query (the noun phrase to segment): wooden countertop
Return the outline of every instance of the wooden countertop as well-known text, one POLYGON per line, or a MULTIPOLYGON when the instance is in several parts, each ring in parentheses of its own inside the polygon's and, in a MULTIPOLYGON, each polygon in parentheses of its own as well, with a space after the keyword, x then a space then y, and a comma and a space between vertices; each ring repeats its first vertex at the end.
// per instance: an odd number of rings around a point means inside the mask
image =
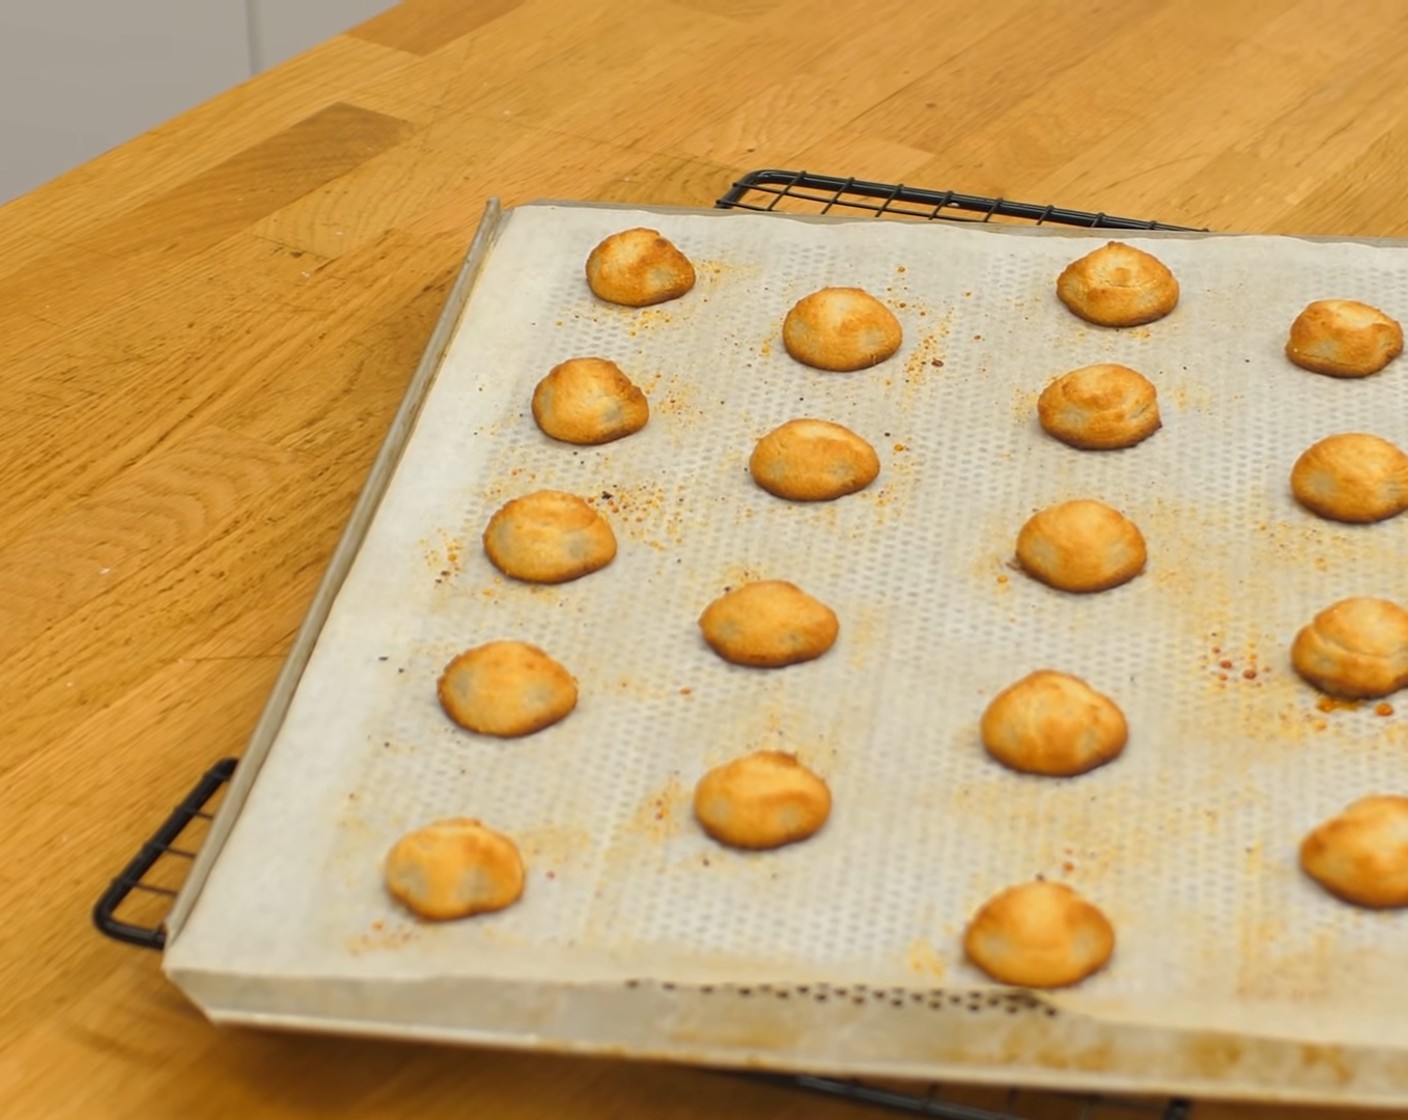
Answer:
MULTIPOLYGON (((510 204, 545 196, 707 205, 748 168, 785 167, 991 194, 1232 231, 1404 235, 1408 138, 1408 7, 1399 0, 985 0, 674 0, 411 0, 405 4, 0 209, 0 479, 0 612, 7 718, 1 760, 0 1114, 18 1117, 550 1117, 862 1116, 864 1110, 711 1073, 631 1064, 212 1029, 161 976, 157 955, 104 941, 87 924, 95 895, 205 766, 242 749, 490 195, 510 204)), ((1199 1105, 1199 1120, 1285 1111, 1199 1105)))

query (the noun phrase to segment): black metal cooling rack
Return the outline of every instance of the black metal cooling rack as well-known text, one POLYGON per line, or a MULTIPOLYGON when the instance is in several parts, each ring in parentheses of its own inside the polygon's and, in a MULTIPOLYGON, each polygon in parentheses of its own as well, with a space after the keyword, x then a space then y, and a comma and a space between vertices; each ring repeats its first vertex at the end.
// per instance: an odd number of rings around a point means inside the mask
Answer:
POLYGON ((102 894, 91 913, 99 931, 116 940, 150 949, 163 949, 166 941, 165 917, 197 853, 218 801, 237 764, 237 758, 224 758, 208 770, 102 894))
POLYGON ((767 212, 811 213, 971 222, 1003 222, 1021 225, 1062 225, 1089 228, 1188 231, 1192 228, 1154 221, 962 193, 814 174, 804 171, 765 169, 744 174, 714 205, 720 209, 740 209, 767 212))
MULTIPOLYGON (((1189 231, 1190 227, 990 197, 785 170, 763 169, 745 174, 714 202, 716 208, 771 212, 855 215, 900 219, 1062 225, 1096 229, 1189 231)), ((1150 1101, 1035 1091, 971 1088, 937 1084, 885 1083, 806 1076, 748 1074, 750 1078, 843 1099, 883 1110, 943 1120, 1134 1120, 1188 1120, 1191 1104, 1181 1099, 1150 1101)), ((93 908, 93 922, 103 934, 121 942, 159 950, 166 944, 165 919, 238 761, 227 757, 209 769, 109 886, 93 908)))

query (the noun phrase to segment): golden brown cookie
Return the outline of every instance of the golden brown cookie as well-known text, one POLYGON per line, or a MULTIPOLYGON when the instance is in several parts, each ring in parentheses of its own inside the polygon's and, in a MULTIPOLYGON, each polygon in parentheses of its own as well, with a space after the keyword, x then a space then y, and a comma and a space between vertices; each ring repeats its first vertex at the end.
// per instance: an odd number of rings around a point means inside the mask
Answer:
POLYGON ((835 612, 788 581, 770 580, 747 584, 729 592, 709 604, 700 617, 699 624, 705 640, 718 655, 731 663, 756 667, 780 667, 818 658, 833 646, 840 628, 835 612))
POLYGON ((783 326, 783 341, 788 353, 798 361, 818 369, 833 371, 854 371, 872 366, 892 356, 900 347, 902 340, 901 325, 890 310, 863 289, 850 287, 827 287, 814 292, 797 302, 786 315, 783 326))
POLYGON ((809 838, 825 824, 831 810, 831 794, 826 783, 789 753, 760 750, 708 771, 697 784, 693 804, 696 817, 706 832, 720 843, 743 849, 771 849, 809 838))
POLYGON ((1103 912, 1064 884, 1036 880, 1009 888, 989 899, 972 918, 964 934, 964 948, 968 959, 992 978, 1002 983, 1032 988, 1052 988, 1073 985, 1104 967, 1114 952, 1115 930, 1103 912))
POLYGON ((596 445, 616 440, 640 430, 649 420, 649 405, 645 394, 611 361, 594 357, 570 359, 554 367, 536 386, 532 398, 532 411, 539 428, 553 439, 580 445, 596 445))
POLYGON ((507 908, 522 896, 526 871, 515 842, 471 818, 437 820, 400 838, 387 854, 384 864, 384 881, 390 895, 420 917, 432 920, 450 920, 507 908))
POLYGON ((1291 652, 1292 665, 1303 678, 1328 694, 1346 698, 1373 698, 1390 694, 1408 684, 1408 611, 1390 601, 1364 597, 1342 599, 1317 614, 1295 637, 1291 652))
POLYGON ((750 472, 759 486, 775 496, 796 501, 827 501, 862 490, 878 476, 880 464, 874 448, 860 436, 839 424, 815 419, 796 419, 783 424, 759 440, 750 459, 750 472))
POLYGON ((1147 560, 1145 541, 1134 523, 1112 508, 1097 501, 1081 499, 1060 503, 1038 512, 1024 524, 1017 538, 1016 555, 1021 568, 1038 580, 1056 589, 1081 593, 1095 592, 1117 587, 1141 573, 1147 560))
POLYGON ((1403 350, 1403 332, 1399 323, 1378 309, 1359 301, 1332 299, 1311 302, 1293 321, 1285 349, 1288 359, 1302 368, 1331 376, 1346 378, 1363 377, 1380 371, 1403 350))
POLYGON ((1299 852, 1301 868, 1329 892, 1345 901, 1365 907, 1396 908, 1408 906, 1408 796, 1378 795, 1358 799, 1336 816, 1318 825, 1303 839, 1299 852))
POLYGON ((617 544, 610 526, 600 514, 579 496, 555 490, 541 490, 509 501, 492 516, 483 534, 483 546, 488 559, 507 576, 528 582, 559 583, 576 579, 607 566, 616 556, 617 544))
POLYGON ((607 302, 633 307, 647 306, 675 299, 689 292, 696 281, 695 271, 689 259, 671 242, 654 229, 637 227, 619 232, 607 237, 592 250, 585 264, 587 281, 593 293, 607 302))
POLYGON ((1179 285, 1170 270, 1154 256, 1127 244, 1112 241, 1067 265, 1058 278, 1057 293, 1063 304, 1080 318, 1099 325, 1121 327, 1139 325, 1157 320, 1172 312, 1179 299, 1179 285))
POLYGON ((1026 676, 996 695, 984 712, 980 724, 981 741, 990 754, 1005 765, 1022 772, 1050 776, 1075 776, 1111 761, 1121 753, 1127 741, 1127 723, 1116 703, 1073 675, 1042 669, 1026 676))
POLYGON ((1363 433, 1344 433, 1325 438, 1311 446, 1298 458, 1291 471, 1291 486, 1294 495, 1303 506, 1322 517, 1345 522, 1366 523, 1388 519, 1408 509, 1408 454, 1381 437, 1363 433))
POLYGON ((437 693, 444 711, 459 725, 471 731, 503 738, 526 736, 559 721, 574 709, 577 699, 577 684, 565 668, 536 646, 520 641, 499 639, 461 653, 447 665, 438 681, 437 693))
POLYGON ((1102 363, 1071 370, 1050 382, 1038 398, 1038 415, 1041 426, 1049 434, 1074 448, 1102 450, 1130 447, 1144 440, 1161 426, 1156 387, 1140 373, 1123 365, 1102 363))

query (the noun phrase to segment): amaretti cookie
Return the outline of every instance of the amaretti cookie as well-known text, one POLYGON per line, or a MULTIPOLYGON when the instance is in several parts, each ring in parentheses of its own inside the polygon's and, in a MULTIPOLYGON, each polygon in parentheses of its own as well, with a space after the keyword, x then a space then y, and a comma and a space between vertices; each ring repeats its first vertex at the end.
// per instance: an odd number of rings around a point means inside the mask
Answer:
POLYGON ((456 818, 435 821, 400 838, 385 857, 383 872, 386 889, 395 899, 422 918, 441 922, 504 909, 519 900, 524 890, 525 870, 519 850, 510 838, 471 818, 456 818))
POLYGON ((776 496, 795 501, 828 501, 865 489, 878 475, 881 465, 873 447, 860 436, 839 424, 815 419, 797 419, 785 423, 761 438, 756 445, 749 464, 752 477, 761 488, 776 496))
POLYGON ((566 669, 537 646, 517 640, 494 640, 459 654, 447 665, 438 681, 437 694, 443 709, 454 722, 470 731, 505 738, 524 737, 561 720, 575 708, 578 694, 576 682, 566 669))
POLYGON ((1017 534, 1016 557, 1022 569, 1043 583, 1061 590, 1084 593, 1106 590, 1128 582, 1143 571, 1147 557, 1145 540, 1135 524, 1115 509, 1095 500, 1079 499, 1053 505, 1032 516, 1017 534))
POLYGON ((1408 509, 1408 455, 1388 440, 1368 433, 1344 433, 1330 436, 1315 443, 1300 456, 1292 468, 1290 479, 1293 494, 1303 506, 1322 517, 1345 522, 1364 523, 1388 519, 1408 509))
POLYGON ((722 844, 745 849, 770 849, 807 839, 822 827, 830 814, 832 798, 826 783, 789 753, 777 751, 758 751, 708 771, 697 784, 693 802, 695 816, 707 833, 722 844))
POLYGON ((1156 388, 1144 375, 1126 366, 1110 363, 1101 363, 1074 369, 1052 380, 1040 395, 1037 406, 1040 425, 1046 432, 1062 442, 1079 449, 1109 450, 1131 447, 1154 433, 1161 424, 1156 388))
POLYGON ((555 366, 536 386, 532 398, 532 413, 540 429, 551 438, 576 445, 593 445, 607 443, 639 431, 649 420, 649 404, 645 395, 614 362, 596 357, 573 358, 555 366))
POLYGON ((1301 869, 1329 892, 1347 902, 1370 908, 1396 908, 1408 906, 1408 797, 1393 795, 1375 795, 1356 800, 1339 814, 1315 827, 1302 841, 1299 854, 1301 869))
POLYGON ((1049 776, 1072 776, 1085 773, 1116 758, 1127 744, 1128 730, 1125 717, 1115 702, 1075 676, 1050 670, 1039 670, 1028 675, 997 694, 985 709, 980 722, 981 743, 994 758, 1013 769, 1027 773, 1049 776))
POLYGON ((483 546, 488 559, 505 575, 528 582, 559 583, 576 579, 607 566, 616 556, 617 544, 612 528, 601 515, 581 497, 557 490, 540 490, 507 502, 491 518, 483 532, 483 546))
POLYGON ((1403 351, 1403 331, 1398 322, 1373 306, 1355 300, 1330 299, 1311 302, 1293 321, 1285 348, 1286 355, 1291 362, 1310 371, 1341 378, 1363 377, 1378 372, 1403 351))
POLYGON ((695 270, 689 259, 670 241, 654 229, 638 227, 611 234, 594 248, 586 261, 585 270, 590 289, 599 299, 624 306, 641 307, 676 299, 690 291, 696 280, 695 270))
POLYGON ((1104 967, 1114 953, 1115 929, 1103 912, 1065 884, 1035 880, 1009 888, 992 897, 976 912, 966 929, 963 942, 966 955, 971 962, 998 982, 1032 988, 1055 988, 1075 984, 1104 967))
POLYGON ((1063 304, 1080 318, 1098 325, 1124 327, 1152 322, 1169 314, 1177 304, 1180 294, 1178 282, 1166 265, 1149 253, 1121 242, 1112 241, 1066 266, 1057 280, 1057 294, 1063 304))
POLYGON ((1375 698, 1393 693, 1408 684, 1408 611, 1391 601, 1367 597, 1354 597, 1341 600, 1319 612, 1295 637, 1291 652, 1292 665, 1304 679, 1328 694, 1346 698, 1375 698))
POLYGON ((831 609, 788 581, 768 580, 746 584, 729 592, 709 604, 700 617, 699 625, 706 642, 722 659, 744 666, 775 668, 819 658, 833 646, 839 632, 839 619, 831 609))
POLYGON ((863 289, 851 287, 827 287, 814 292, 797 302, 786 315, 783 326, 783 339, 786 350, 795 360, 818 369, 845 372, 870 367, 892 356, 902 344, 902 329, 895 315, 878 300, 863 289))

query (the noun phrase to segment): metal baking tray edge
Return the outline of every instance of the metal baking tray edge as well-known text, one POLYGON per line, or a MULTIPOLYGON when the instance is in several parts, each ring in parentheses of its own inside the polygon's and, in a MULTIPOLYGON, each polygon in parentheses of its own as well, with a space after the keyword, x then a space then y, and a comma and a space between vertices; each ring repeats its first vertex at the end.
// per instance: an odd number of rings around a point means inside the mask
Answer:
POLYGON ((166 919, 168 940, 176 939, 258 775, 262 763, 276 737, 323 626, 387 488, 482 267, 506 219, 497 197, 490 198, 440 314, 308 609, 245 748, 218 812, 166 919))

